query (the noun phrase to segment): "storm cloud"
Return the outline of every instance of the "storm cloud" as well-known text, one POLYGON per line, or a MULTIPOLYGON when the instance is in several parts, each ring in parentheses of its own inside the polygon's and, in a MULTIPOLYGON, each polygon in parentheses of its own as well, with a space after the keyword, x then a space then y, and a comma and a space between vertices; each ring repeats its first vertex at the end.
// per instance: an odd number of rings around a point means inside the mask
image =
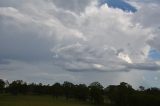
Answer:
POLYGON ((0 3, 0 77, 7 79, 18 79, 16 72, 19 72, 22 77, 25 76, 26 81, 28 79, 36 80, 44 78, 44 81, 58 80, 62 81, 67 80, 78 82, 85 82, 87 77, 84 78, 83 74, 97 76, 97 80, 91 77, 89 81, 99 80, 102 82, 107 79, 111 82, 123 81, 122 77, 116 79, 112 79, 112 76, 129 76, 139 72, 141 76, 132 80, 127 78, 132 84, 138 79, 142 79, 143 75, 146 75, 149 71, 157 73, 160 69, 159 60, 154 60, 149 54, 153 48, 159 51, 160 44, 158 41, 160 32, 159 25, 160 24, 159 3, 155 0, 155 2, 142 2, 130 0, 126 1, 119 1, 128 5, 126 8, 137 9, 134 11, 125 11, 123 7, 116 7, 106 2, 100 5, 99 4, 103 1, 93 0, 26 0, 19 0, 15 2, 5 0, 1 0, 0 3), (100 73, 106 73, 107 78, 102 74, 100 73), (102 75, 103 78, 99 77, 102 75))

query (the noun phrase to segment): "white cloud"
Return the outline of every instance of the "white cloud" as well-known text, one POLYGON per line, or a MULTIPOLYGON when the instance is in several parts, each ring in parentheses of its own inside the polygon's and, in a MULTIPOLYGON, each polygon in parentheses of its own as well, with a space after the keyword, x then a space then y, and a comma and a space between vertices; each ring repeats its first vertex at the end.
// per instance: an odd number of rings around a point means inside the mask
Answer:
MULTIPOLYGON (((133 21, 135 14, 131 13, 125 12, 119 9, 109 8, 106 4, 99 7, 97 6, 97 2, 93 1, 86 7, 84 11, 79 14, 73 11, 69 10, 64 10, 63 8, 55 6, 54 2, 44 1, 39 2, 37 1, 30 1, 26 4, 22 4, 23 8, 22 9, 10 7, 4 7, 0 8, 0 15, 6 18, 13 18, 6 21, 15 21, 18 26, 28 25, 26 26, 33 26, 40 32, 36 35, 49 40, 54 43, 50 49, 53 54, 54 59, 56 64, 61 66, 65 69, 74 70, 82 68, 84 70, 94 70, 96 64, 100 64, 105 67, 102 69, 107 71, 107 70, 111 71, 111 69, 117 65, 119 65, 125 70, 123 63, 135 63, 146 62, 147 54, 150 48, 146 41, 152 37, 152 33, 150 28, 144 28, 140 23, 133 21), (66 21, 64 21, 64 18, 57 18, 63 16, 64 16, 66 21), (110 65, 111 60, 114 65, 110 65), (104 68, 106 67, 111 67, 111 68, 104 68), (41 11, 38 10, 41 9, 41 11)), ((115 68, 112 70, 118 70, 118 66, 115 68)))
MULTIPOLYGON (((133 13, 127 13, 119 9, 117 9, 109 8, 106 4, 99 8, 95 3, 87 7, 85 11, 79 15, 79 16, 76 21, 80 23, 74 27, 78 30, 83 33, 83 34, 87 40, 86 41, 80 40, 75 40, 75 42, 67 42, 67 45, 64 38, 64 40, 65 44, 61 43, 59 47, 64 48, 66 49, 60 52, 62 53, 58 53, 56 50, 52 50, 62 59, 63 62, 59 64, 67 64, 66 68, 70 67, 67 65, 70 64, 74 63, 74 68, 75 66, 76 68, 76 63, 79 64, 88 64, 87 69, 88 71, 88 67, 93 68, 94 64, 101 64, 107 68, 110 61, 115 62, 119 62, 120 65, 122 61, 123 62, 127 62, 125 61, 132 63, 130 62, 133 61, 133 63, 140 62, 144 62, 147 57, 147 52, 149 51, 149 47, 146 43, 146 42, 150 36, 151 30, 148 28, 144 28, 139 24, 131 22, 134 15, 133 13), (128 57, 126 58, 122 58, 118 58, 120 54, 124 54, 128 57), (76 46, 78 42, 81 46, 76 46), (69 47, 72 46, 72 48, 69 47)), ((78 64, 76 69, 75 70, 79 68, 78 64)), ((81 67, 82 69, 86 69, 82 66, 81 67)))
POLYGON ((119 53, 118 56, 119 58, 129 63, 133 63, 131 59, 130 59, 128 55, 121 53, 119 53))
MULTIPOLYGON (((64 70, 67 70, 77 72, 85 71, 102 72, 120 72, 124 71, 127 72, 133 70, 152 70, 156 71, 160 69, 159 65, 148 59, 148 55, 150 48, 154 47, 158 49, 159 45, 158 38, 159 31, 155 30, 159 25, 159 21, 160 17, 158 9, 159 9, 158 5, 145 5, 142 3, 138 3, 139 9, 136 13, 125 12, 120 9, 116 8, 111 8, 106 5, 102 5, 101 7, 97 6, 98 4, 96 0, 92 1, 92 0, 83 1, 79 0, 74 1, 75 6, 72 0, 68 1, 69 2, 66 6, 65 2, 61 0, 46 1, 42 0, 43 1, 35 0, 36 1, 28 0, 30 1, 25 1, 21 4, 17 3, 16 5, 12 6, 13 3, 8 3, 4 2, 5 6, 0 6, 0 28, 1 32, 0 39, 0 51, 4 51, 0 55, 0 60, 9 59, 19 61, 26 61, 26 59, 38 61, 42 61, 46 58, 48 58, 47 61, 52 61, 54 65, 52 66, 60 67, 64 70), (79 2, 82 4, 76 7, 79 2)), ((56 75, 61 78, 64 76, 72 78, 68 80, 75 80, 75 75, 64 75, 60 72, 56 75)), ((35 73, 38 77, 38 75, 46 77, 51 78, 50 74, 42 72, 39 74, 35 73)), ((79 79, 83 78, 79 75, 79 79)), ((104 75, 103 78, 101 80, 106 77, 104 75)), ((21 63, 16 63, 22 65, 21 63)))

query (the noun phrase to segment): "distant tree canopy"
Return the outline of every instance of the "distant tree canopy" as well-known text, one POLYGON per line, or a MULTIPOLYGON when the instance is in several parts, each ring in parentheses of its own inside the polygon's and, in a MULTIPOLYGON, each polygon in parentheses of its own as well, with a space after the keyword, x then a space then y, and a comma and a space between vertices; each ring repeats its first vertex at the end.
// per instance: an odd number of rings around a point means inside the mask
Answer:
POLYGON ((5 83, 1 78, 0 81, 0 93, 2 93, 4 89, 5 85, 5 83))
POLYGON ((160 89, 158 88, 150 88, 146 89, 142 86, 140 86, 138 90, 133 89, 131 85, 127 83, 123 82, 122 82, 118 85, 109 85, 109 86, 105 88, 98 82, 94 82, 92 83, 88 86, 84 84, 74 84, 70 82, 66 81, 62 84, 58 83, 58 82, 52 85, 44 85, 41 83, 37 84, 33 83, 30 84, 25 82, 21 80, 12 81, 11 83, 8 83, 8 81, 3 81, 5 80, 0 79, 0 94, 5 93, 9 93, 16 96, 16 95, 20 94, 27 95, 50 95, 58 99, 58 97, 62 96, 66 98, 66 100, 73 99, 77 99, 83 101, 89 102, 97 105, 101 105, 120 106, 160 106, 160 89))
POLYGON ((89 87, 90 91, 90 98, 93 103, 98 104, 103 104, 104 100, 103 95, 103 86, 98 82, 95 82, 91 83, 89 87))
POLYGON ((53 96, 57 98, 63 94, 63 89, 61 84, 60 83, 56 83, 54 84, 50 87, 50 91, 53 96))
POLYGON ((8 88, 9 92, 15 95, 20 94, 18 93, 25 94, 27 91, 27 87, 28 89, 27 83, 21 80, 15 80, 17 81, 13 81, 13 82, 9 84, 8 88))

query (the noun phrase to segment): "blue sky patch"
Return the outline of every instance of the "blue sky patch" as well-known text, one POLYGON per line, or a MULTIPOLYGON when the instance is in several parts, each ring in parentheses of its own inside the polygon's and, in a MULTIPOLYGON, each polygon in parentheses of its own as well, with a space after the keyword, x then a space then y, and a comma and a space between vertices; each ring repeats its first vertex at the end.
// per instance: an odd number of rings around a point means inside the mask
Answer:
POLYGON ((100 0, 100 5, 102 5, 106 3, 107 3, 109 7, 118 8, 123 9, 121 10, 127 11, 136 12, 137 10, 135 7, 126 2, 122 0, 100 0))
POLYGON ((148 57, 155 60, 159 60, 160 58, 160 51, 159 51, 155 49, 151 49, 149 53, 149 56, 148 57))

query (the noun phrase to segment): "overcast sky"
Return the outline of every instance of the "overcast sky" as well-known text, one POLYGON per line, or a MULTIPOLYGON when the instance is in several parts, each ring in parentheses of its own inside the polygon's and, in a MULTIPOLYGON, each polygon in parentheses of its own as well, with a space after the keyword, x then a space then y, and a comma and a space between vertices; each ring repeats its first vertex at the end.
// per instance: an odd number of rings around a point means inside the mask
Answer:
POLYGON ((98 81, 105 86, 112 84, 118 84, 123 81, 129 83, 135 87, 142 85, 146 87, 152 87, 150 86, 160 87, 160 11, 160 1, 158 0, 132 0, 15 0, 0 0, 0 79, 4 79, 10 81, 20 79, 29 82, 41 82, 47 84, 51 84, 57 82, 70 81, 74 83, 84 83, 88 84, 94 81, 98 81))

